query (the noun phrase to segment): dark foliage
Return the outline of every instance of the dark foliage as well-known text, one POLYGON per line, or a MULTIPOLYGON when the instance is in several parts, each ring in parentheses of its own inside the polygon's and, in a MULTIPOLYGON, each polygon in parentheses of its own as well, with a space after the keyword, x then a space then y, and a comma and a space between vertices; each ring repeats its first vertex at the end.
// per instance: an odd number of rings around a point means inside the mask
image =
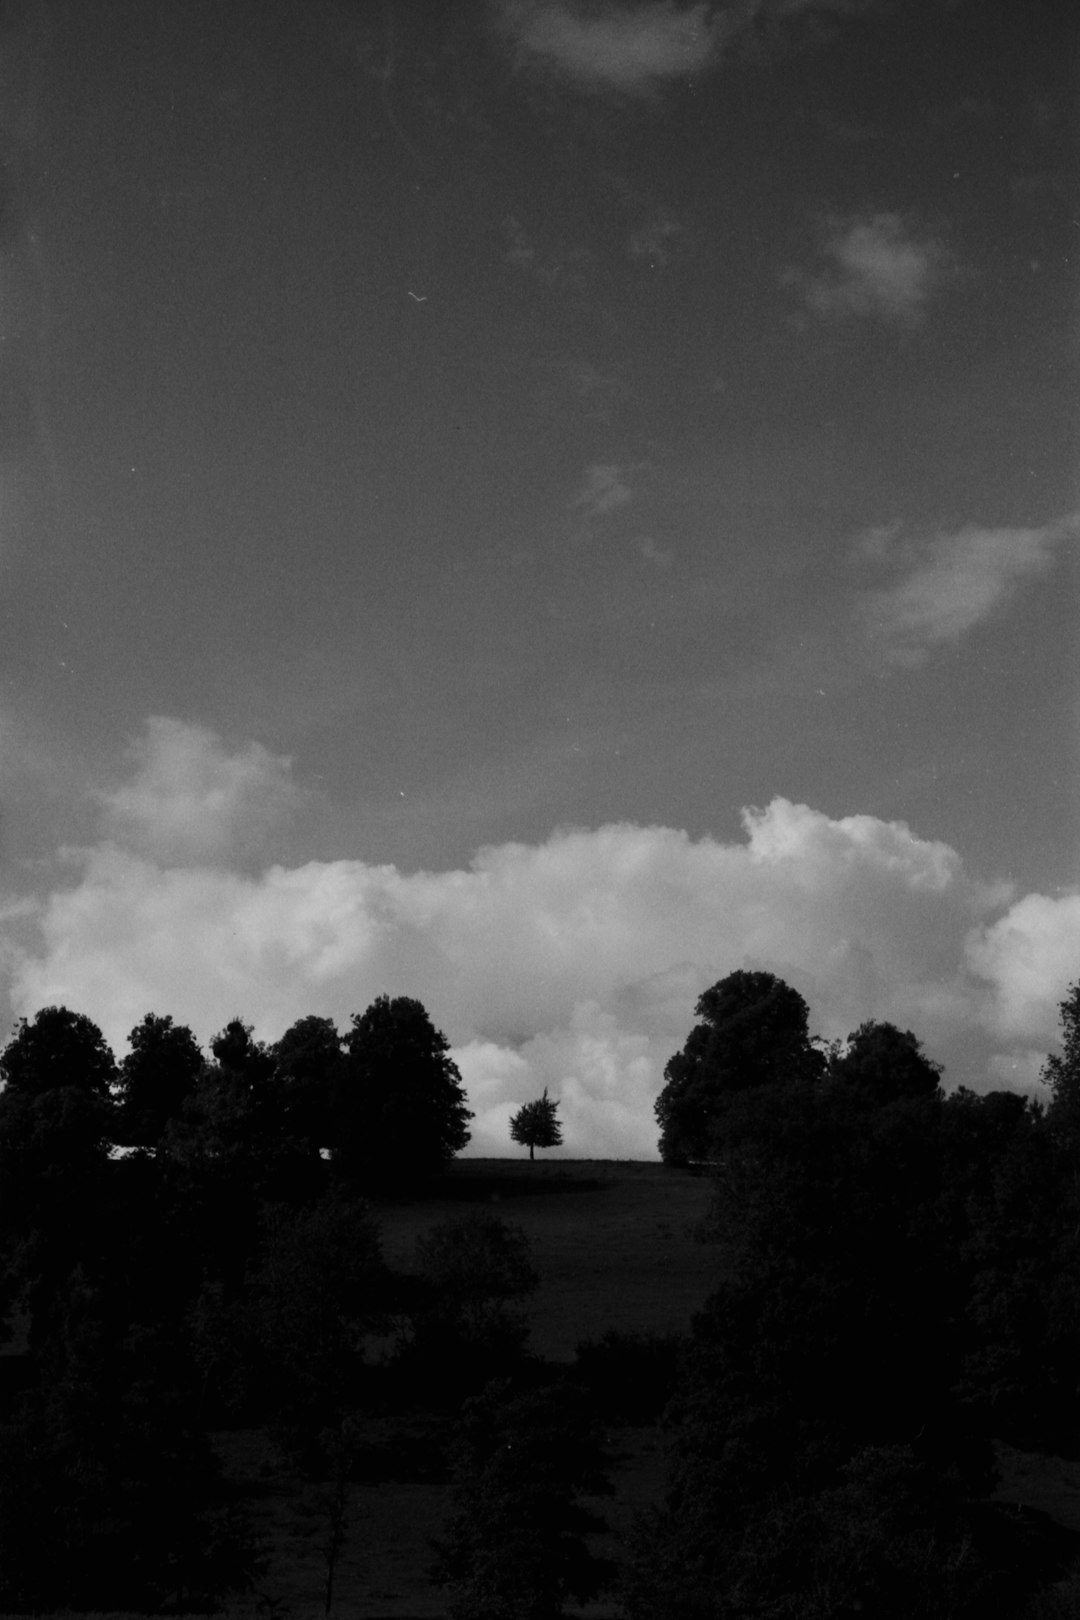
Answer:
POLYGON ((156 1612, 166 1605, 215 1608, 222 1596, 248 1586, 257 1563, 247 1522, 229 1500, 205 1436, 194 1426, 190 1371, 181 1346, 167 1327, 131 1319, 113 1287, 101 1287, 79 1269, 68 1278, 49 1340, 38 1355, 38 1382, 0 1433, 0 1604, 13 1613, 62 1607, 156 1612))
POLYGON ((557 1118, 558 1101, 548 1098, 546 1086, 542 1097, 526 1104, 510 1118, 510 1134, 513 1141, 529 1147, 530 1160, 534 1159, 536 1147, 547 1148, 562 1145, 561 1126, 557 1118))
POLYGON ((720 1151, 727 1105, 739 1093, 775 1083, 818 1080, 824 1070, 824 1058, 808 1036, 808 1007, 796 991, 770 973, 738 971, 727 976, 701 995, 694 1010, 701 1021, 692 1030, 682 1050, 670 1059, 665 1069, 665 1085, 654 1106, 660 1129, 659 1149, 663 1162, 676 1165, 714 1158, 720 1151))
POLYGON ((631 1620, 736 1620, 743 1616, 815 1620, 852 1613, 956 1617, 1015 1611, 1061 1558, 993 1504, 992 1436, 1019 1430, 1034 1412, 1048 1438, 1073 1409, 1079 1320, 1063 1262, 1069 1251, 1054 1144, 1024 1099, 958 1097, 945 1102, 914 1038, 871 1024, 852 1037, 853 1062, 835 1061, 825 1083, 793 1085, 781 1078, 742 1092, 726 1110, 711 1224, 733 1268, 699 1317, 672 1412, 673 1461, 665 1507, 642 1524, 625 1600, 631 1620))
POLYGON ((261 1212, 257 1252, 252 1257, 241 1288, 216 1279, 206 1281, 192 1308, 189 1327, 201 1382, 200 1399, 206 1417, 215 1421, 268 1421, 292 1437, 314 1433, 360 1401, 365 1335, 384 1330, 389 1297, 389 1281, 379 1247, 378 1230, 365 1205, 331 1194, 307 1210, 268 1204, 261 1212))
POLYGON ((525 1232, 518 1226, 487 1212, 476 1212, 438 1225, 418 1241, 419 1278, 409 1309, 409 1334, 400 1355, 429 1398, 457 1401, 499 1375, 511 1371, 521 1359, 529 1334, 528 1316, 521 1304, 540 1285, 525 1232))
POLYGON ((1048 1056, 1041 1077, 1052 1095, 1047 1117, 1051 1128, 1074 1148, 1080 1144, 1080 980, 1069 987, 1068 994, 1060 1005, 1062 1032, 1062 1051, 1048 1056))
POLYGON ((586 1393, 592 1410, 607 1424, 648 1425, 656 1422, 672 1397, 686 1341, 682 1335, 608 1329, 599 1339, 582 1341, 577 1345, 574 1372, 575 1380, 586 1393))
POLYGON ((275 1101, 280 1129, 287 1138, 316 1150, 328 1147, 333 1137, 333 1116, 334 1100, 341 1083, 344 1057, 341 1039, 331 1019, 310 1015, 299 1020, 289 1028, 273 1048, 275 1101))
POLYGON ((586 1405, 568 1384, 552 1384, 517 1393, 508 1381, 498 1381, 466 1403, 453 1452, 454 1484, 451 1512, 438 1544, 434 1578, 445 1588, 451 1620, 557 1620, 568 1598, 587 1603, 610 1583, 611 1569, 589 1552, 584 1537, 604 1523, 581 1499, 610 1493, 603 1450, 586 1405))
POLYGON ((864 1093, 869 1099, 878 1104, 933 1095, 938 1088, 942 1067, 926 1057, 917 1038, 909 1031, 902 1031, 890 1023, 870 1021, 864 1023, 849 1037, 846 1047, 832 1056, 828 1068, 830 1080, 864 1093))
POLYGON ((333 1161, 339 1176, 362 1189, 408 1185, 442 1170, 470 1138, 466 1122, 472 1116, 466 1106, 460 1075, 449 1054, 449 1042, 433 1025, 421 1002, 408 998, 379 997, 363 1015, 355 1015, 344 1041, 346 1056, 335 1099, 333 1161))
POLYGON ((130 1050, 120 1064, 118 1082, 118 1114, 115 1139, 124 1145, 157 1149, 169 1122, 180 1118, 185 1100, 194 1094, 206 1061, 189 1027, 175 1025, 170 1017, 148 1013, 130 1034, 130 1050))

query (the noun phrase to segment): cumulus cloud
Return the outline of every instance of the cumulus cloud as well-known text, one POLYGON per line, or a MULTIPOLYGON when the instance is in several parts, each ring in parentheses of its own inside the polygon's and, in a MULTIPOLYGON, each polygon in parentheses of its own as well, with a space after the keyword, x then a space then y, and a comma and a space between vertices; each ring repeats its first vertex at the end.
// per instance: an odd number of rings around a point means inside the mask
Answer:
POLYGON ((614 464, 592 464, 586 470, 581 488, 571 503, 572 508, 580 509, 588 519, 604 517, 630 503, 634 496, 627 480, 629 470, 614 464))
POLYGON ((715 68, 728 45, 762 28, 788 28, 802 17, 859 15, 878 10, 888 0, 729 0, 723 7, 700 0, 690 5, 674 0, 492 0, 498 26, 515 51, 520 66, 555 73, 584 90, 646 94, 670 82, 715 68))
POLYGON ((291 778, 291 762, 252 742, 231 753, 211 729, 158 715, 147 720, 144 734, 132 742, 128 753, 135 769, 126 781, 97 795, 104 812, 105 831, 110 837, 167 865, 214 861, 253 852, 270 829, 295 809, 302 795, 291 778))
POLYGON ((513 43, 521 63, 555 71, 583 88, 638 93, 706 68, 712 63, 719 45, 719 25, 704 2, 685 7, 668 0, 651 0, 629 5, 616 0, 588 7, 575 0, 504 0, 498 12, 502 30, 513 43))
POLYGON ((866 636, 892 662, 912 666, 924 662, 934 650, 952 645, 1007 604, 1026 578, 1047 572, 1061 543, 1080 534, 1080 514, 1075 514, 1037 528, 988 528, 970 525, 951 533, 939 534, 917 545, 894 545, 896 530, 875 531, 871 544, 861 546, 862 555, 889 567, 899 576, 887 585, 862 592, 856 610, 866 636))
POLYGON ((992 1025, 1003 1038, 1014 1043, 1033 1042, 1055 1030, 1066 986, 1080 978, 1080 891, 1052 897, 1039 894, 1025 895, 989 926, 974 933, 968 943, 968 958, 975 971, 993 986, 992 1025))
MULTIPOLYGON (((207 1039, 239 1010, 269 1040, 307 1013, 331 1016, 342 1026, 381 993, 416 995, 451 1040, 476 1115, 471 1151, 506 1153, 508 1115, 547 1086, 561 1102, 567 1153, 650 1157, 656 1149, 653 1107, 668 1057, 685 1041, 700 991, 737 967, 780 973, 808 999, 814 1028, 827 1037, 845 1034, 869 1016, 914 1028, 955 1079, 975 1084, 1030 1077, 1030 1052, 1055 1040, 1056 1008, 1080 951, 1080 901, 1015 896, 975 880, 949 845, 919 838, 907 825, 864 815, 836 818, 778 797, 763 809, 745 811, 743 839, 728 843, 667 828, 623 824, 556 832, 540 844, 507 843, 481 850, 466 870, 408 873, 358 860, 334 860, 240 872, 191 853, 185 864, 151 853, 137 816, 135 848, 109 840, 71 855, 71 879, 38 902, 31 938, 24 906, 16 920, 0 915, 17 1013, 60 1002, 92 1015, 118 1050, 146 1011, 168 1012, 207 1039)), ((120 806, 153 802, 153 828, 174 826, 163 775, 146 766, 155 751, 148 742, 126 793, 117 789, 105 811, 112 829, 120 806)), ((216 751, 243 782, 257 760, 272 801, 280 771, 249 746, 231 754, 205 741, 199 760, 216 751)), ((188 785, 176 780, 176 823, 187 826, 188 785)))
POLYGON ((955 267, 953 256, 941 241, 919 233, 898 213, 882 212, 840 220, 831 218, 823 227, 822 266, 817 272, 787 271, 784 280, 800 289, 808 310, 823 318, 875 317, 907 325, 918 325, 931 298, 955 267))

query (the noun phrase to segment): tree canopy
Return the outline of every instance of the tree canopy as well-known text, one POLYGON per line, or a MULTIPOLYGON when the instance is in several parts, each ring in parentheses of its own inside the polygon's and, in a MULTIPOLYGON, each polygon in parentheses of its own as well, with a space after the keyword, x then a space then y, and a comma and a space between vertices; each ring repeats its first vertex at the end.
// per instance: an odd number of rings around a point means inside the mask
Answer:
POLYGON ((180 1116, 185 1099, 194 1094, 205 1063, 202 1052, 189 1027, 174 1024, 172 1017, 148 1013, 130 1033, 130 1051, 120 1063, 118 1093, 119 1109, 118 1138, 127 1145, 139 1147, 157 1147, 169 1122, 180 1116))
POLYGON ((1064 1137, 1074 1140, 1080 1138, 1080 980, 1071 985, 1065 998, 1060 1004, 1062 1031, 1062 1052, 1049 1055, 1040 1076, 1052 1094, 1047 1118, 1052 1127, 1064 1137))
POLYGON ((829 1064, 829 1076, 863 1093, 868 1099, 880 1104, 900 1099, 934 1095, 938 1090, 941 1066, 924 1055, 921 1043, 910 1031, 902 1031, 888 1022, 866 1021, 849 1037, 847 1047, 833 1056, 829 1064))
POLYGON ((413 998, 379 996, 362 1015, 355 1015, 344 1040, 345 1056, 337 1090, 332 1155, 336 1167, 346 1178, 371 1183, 391 1179, 420 1177, 441 1170, 470 1139, 467 1121, 473 1117, 466 1105, 460 1074, 449 1054, 449 1041, 433 1024, 422 1004, 413 998))
POLYGON ((548 1148, 562 1145, 562 1131, 557 1116, 558 1101, 549 1098, 546 1086, 541 1097, 523 1105, 510 1119, 510 1134, 513 1141, 529 1147, 531 1161, 535 1156, 535 1147, 548 1148))
POLYGON ((767 972, 738 970, 702 993, 695 1010, 700 1021, 692 1030, 682 1050, 670 1059, 664 1071, 666 1083, 654 1107, 660 1129, 660 1154, 665 1163, 679 1163, 710 1158, 715 1151, 726 1100, 740 1092, 779 1082, 820 1078, 825 1061, 808 1034, 808 1009, 802 997, 782 980, 767 972))

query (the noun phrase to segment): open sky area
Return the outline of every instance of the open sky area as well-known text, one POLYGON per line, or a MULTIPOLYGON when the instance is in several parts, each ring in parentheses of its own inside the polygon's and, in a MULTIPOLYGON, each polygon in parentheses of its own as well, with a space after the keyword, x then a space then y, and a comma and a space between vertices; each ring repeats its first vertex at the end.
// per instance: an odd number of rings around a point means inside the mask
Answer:
POLYGON ((546 1085, 560 1101, 568 1154, 648 1158, 657 1150, 652 1104, 702 990, 737 967, 777 972, 806 997, 814 1030, 832 1039, 875 1017, 915 1030, 952 1085, 1036 1087, 1067 985, 1080 977, 1080 509, 1079 454, 1080 23, 1071 5, 1043 0, 720 0, 26 0, 0 14, 0 1024, 58 1002, 91 1015, 119 1052, 145 1012, 169 1013, 206 1041, 237 1012, 268 1040, 309 1012, 347 1021, 380 994, 417 996, 451 1041, 475 1114, 473 1152, 508 1153, 507 1116, 546 1085))

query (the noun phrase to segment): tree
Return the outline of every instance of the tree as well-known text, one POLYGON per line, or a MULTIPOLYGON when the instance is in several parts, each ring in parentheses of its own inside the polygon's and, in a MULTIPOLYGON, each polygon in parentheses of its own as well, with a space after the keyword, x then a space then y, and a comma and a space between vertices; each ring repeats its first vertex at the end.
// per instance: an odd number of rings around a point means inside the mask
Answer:
POLYGON ((931 1096, 937 1094, 942 1066, 926 1057, 916 1036, 887 1022, 867 1021, 848 1037, 847 1047, 833 1056, 829 1063, 829 1077, 849 1086, 878 1105, 902 1099, 931 1096))
POLYGON ((528 1319, 519 1304, 538 1287, 540 1279, 533 1263, 530 1243, 523 1229, 488 1212, 480 1211, 438 1224, 416 1243, 421 1283, 412 1314, 413 1339, 403 1359, 420 1372, 430 1392, 456 1390, 463 1386, 475 1389, 519 1358, 528 1337, 528 1319))
POLYGON ((342 1041, 333 1022, 328 1018, 312 1015, 300 1019, 287 1030, 273 1048, 275 1104, 284 1134, 292 1140, 308 1143, 314 1150, 328 1147, 331 1139, 333 1104, 343 1065, 342 1041))
POLYGON ((1048 1122, 1053 1130, 1066 1139, 1073 1141, 1080 1139, 1080 980, 1069 987, 1066 997, 1060 1004, 1062 1031, 1062 1052, 1048 1056, 1041 1074, 1042 1081, 1050 1090, 1051 1100, 1047 1115, 1048 1122))
POLYGON ((61 1007, 52 1006, 39 1010, 32 1022, 23 1017, 18 1021, 11 1041, 0 1056, 0 1080, 14 1092, 33 1097, 60 1090, 69 1090, 102 1103, 107 1102, 116 1073, 115 1061, 100 1030, 86 1016, 61 1007))
POLYGON ((433 1577, 446 1589, 451 1620, 558 1620, 567 1597, 586 1604, 610 1583, 610 1565, 590 1553, 583 1537, 606 1526, 580 1498, 610 1494, 603 1451, 591 1418, 578 1393, 558 1383, 516 1394, 508 1381, 500 1381, 466 1403, 455 1442, 452 1508, 441 1539, 434 1544, 438 1557, 433 1577))
POLYGON ((471 1137, 465 1122, 473 1116, 467 1108, 460 1073, 449 1055, 449 1041, 432 1023, 423 1005, 412 998, 378 997, 363 1015, 353 1015, 351 1028, 344 1040, 346 1055, 337 1090, 332 1154, 336 1169, 348 1179, 365 1186, 417 1179, 442 1170, 471 1137))
POLYGON ((119 1108, 118 1138, 127 1146, 157 1148, 168 1123, 180 1116, 185 1099, 194 1094, 206 1060, 189 1027, 175 1025, 171 1017, 148 1013, 129 1037, 131 1050, 120 1063, 118 1092, 119 1108))
POLYGON ((182 1611, 217 1608, 225 1594, 248 1587, 257 1562, 250 1527, 231 1499, 208 1439, 193 1425, 190 1370, 177 1335, 161 1324, 125 1320, 125 1305, 79 1268, 67 1280, 54 1333, 38 1358, 38 1379, 17 1411, 0 1425, 0 1605, 7 1613, 79 1608, 153 1613, 168 1605, 182 1611))
POLYGON ((664 1071, 666 1083, 654 1106, 660 1128, 660 1154, 665 1163, 678 1164, 710 1158, 717 1149, 727 1101, 740 1093, 776 1083, 819 1079, 825 1062, 808 1034, 808 1006, 794 989, 770 973, 739 970, 727 976, 702 994, 695 1009, 700 1021, 691 1032, 682 1050, 670 1059, 664 1071))
POLYGON ((561 1126, 556 1116, 558 1102, 548 1098, 546 1086, 542 1097, 526 1104, 510 1119, 510 1133, 512 1140, 529 1147, 530 1161, 534 1160, 534 1149, 556 1147, 562 1144, 561 1126))
POLYGON ((0 1058, 0 1203, 0 1297, 24 1296, 34 1319, 34 1336, 47 1316, 58 1288, 85 1248, 99 1208, 112 1128, 110 1088, 115 1076, 114 1059, 100 1031, 86 1016, 58 1007, 43 1008, 32 1020, 21 1019, 0 1058))

